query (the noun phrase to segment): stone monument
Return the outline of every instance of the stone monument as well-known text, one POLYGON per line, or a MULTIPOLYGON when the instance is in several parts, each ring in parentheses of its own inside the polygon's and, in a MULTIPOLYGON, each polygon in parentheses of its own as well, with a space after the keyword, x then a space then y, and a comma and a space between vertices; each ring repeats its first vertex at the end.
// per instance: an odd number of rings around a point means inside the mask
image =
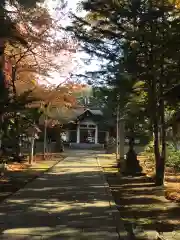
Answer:
POLYGON ((142 173, 142 167, 141 167, 137 158, 137 155, 134 149, 134 140, 132 137, 129 141, 129 149, 126 155, 126 158, 125 169, 124 173, 130 175, 138 175, 142 173))

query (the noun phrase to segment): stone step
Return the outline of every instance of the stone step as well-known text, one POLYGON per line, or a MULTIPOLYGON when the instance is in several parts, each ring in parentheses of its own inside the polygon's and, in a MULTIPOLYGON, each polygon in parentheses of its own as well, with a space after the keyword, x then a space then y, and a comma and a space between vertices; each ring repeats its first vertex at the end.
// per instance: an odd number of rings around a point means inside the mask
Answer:
POLYGON ((104 144, 96 144, 82 143, 70 143, 70 146, 68 147, 75 149, 104 149, 104 144))

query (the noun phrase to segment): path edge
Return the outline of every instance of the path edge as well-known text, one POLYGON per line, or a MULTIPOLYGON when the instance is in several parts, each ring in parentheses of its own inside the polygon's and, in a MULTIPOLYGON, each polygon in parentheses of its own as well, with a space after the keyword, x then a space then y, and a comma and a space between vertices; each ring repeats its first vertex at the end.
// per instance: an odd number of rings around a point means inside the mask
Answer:
POLYGON ((118 210, 114 201, 112 194, 110 190, 110 187, 105 177, 103 168, 102 167, 98 158, 98 156, 94 157, 96 158, 97 163, 100 170, 100 174, 102 179, 103 179, 105 190, 108 196, 108 199, 112 214, 116 224, 116 229, 120 240, 130 240, 129 235, 126 229, 125 228, 124 224, 119 211, 118 210))
POLYGON ((18 189, 18 190, 14 192, 9 195, 8 196, 8 197, 4 199, 1 203, 1 204, 5 204, 8 200, 10 198, 13 196, 17 195, 18 194, 26 188, 28 184, 32 183, 34 181, 39 178, 40 178, 45 174, 52 170, 59 162, 64 161, 64 160, 66 157, 60 160, 55 161, 55 163, 50 167, 44 171, 42 171, 39 175, 34 177, 31 179, 25 184, 24 185, 23 187, 18 189))

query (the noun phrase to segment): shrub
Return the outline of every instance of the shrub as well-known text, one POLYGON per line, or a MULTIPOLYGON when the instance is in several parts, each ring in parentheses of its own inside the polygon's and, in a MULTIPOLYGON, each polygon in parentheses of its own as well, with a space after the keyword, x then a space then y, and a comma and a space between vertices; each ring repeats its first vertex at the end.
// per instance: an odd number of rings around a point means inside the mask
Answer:
POLYGON ((167 149, 167 155, 166 166, 175 168, 176 170, 180 170, 180 150, 177 150, 173 144, 168 144, 167 149))
MULTIPOLYGON (((167 145, 167 151, 166 166, 168 167, 172 167, 177 170, 180 170, 180 150, 177 150, 177 149, 173 144, 169 142, 167 145)), ((148 159, 154 162, 154 145, 153 141, 150 141, 148 145, 145 148, 144 155, 148 157, 148 159)))

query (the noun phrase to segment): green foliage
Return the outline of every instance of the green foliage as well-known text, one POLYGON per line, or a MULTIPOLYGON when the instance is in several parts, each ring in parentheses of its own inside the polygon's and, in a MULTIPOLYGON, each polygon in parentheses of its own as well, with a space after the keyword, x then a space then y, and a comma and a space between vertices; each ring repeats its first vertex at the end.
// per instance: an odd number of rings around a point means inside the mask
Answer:
POLYGON ((167 159, 166 166, 171 167, 172 167, 176 170, 180 170, 180 150, 177 150, 175 146, 172 144, 168 144, 167 151, 167 159))
POLYGON ((176 50, 179 49, 179 23, 180 21, 179 14, 174 7, 167 1, 160 2, 156 1, 149 2, 145 1, 112 1, 107 1, 101 0, 97 1, 89 0, 81 1, 82 9, 87 10, 87 15, 82 18, 74 16, 73 26, 68 28, 78 39, 83 49, 92 56, 102 59, 101 64, 101 70, 96 72, 89 72, 96 84, 98 79, 103 80, 107 84, 117 89, 116 93, 118 93, 122 111, 136 111, 137 115, 142 108, 147 111, 143 112, 150 118, 152 114, 149 112, 156 114, 160 110, 154 106, 156 99, 161 98, 162 94, 159 83, 163 81, 163 91, 180 81, 179 80, 179 74, 177 68, 179 62, 176 50), (152 85, 154 85, 156 92, 152 92, 152 85), (154 93, 158 96, 153 97, 154 93))
POLYGON ((131 132, 135 129, 144 118, 144 129, 154 133, 155 153, 155 157, 157 165, 156 184, 159 185, 163 184, 165 156, 165 131, 166 126, 165 121, 169 116, 165 115, 165 110, 169 108, 169 101, 164 101, 164 93, 173 86, 180 83, 179 61, 180 43, 180 14, 176 7, 167 0, 161 1, 122 0, 118 1, 112 0, 84 0, 81 7, 87 12, 86 16, 81 18, 74 16, 73 26, 68 28, 79 41, 83 49, 91 56, 99 59, 101 63, 101 67, 100 71, 93 74, 94 80, 100 79, 116 90, 116 97, 115 104, 119 103, 121 112, 127 121, 131 132), (161 141, 159 141, 158 131, 162 132, 161 141))
MULTIPOLYGON (((176 150, 178 149, 174 146, 175 145, 169 142, 167 145, 167 153, 166 151, 167 157, 166 166, 169 167, 171 167, 177 170, 180 170, 180 150, 176 150)), ((145 148, 144 155, 148 157, 149 161, 150 160, 154 163, 155 158, 154 157, 154 142, 152 141, 150 141, 148 145, 145 148)))
POLYGON ((150 141, 146 146, 144 151, 144 155, 148 157, 148 159, 154 162, 154 141, 150 141))

